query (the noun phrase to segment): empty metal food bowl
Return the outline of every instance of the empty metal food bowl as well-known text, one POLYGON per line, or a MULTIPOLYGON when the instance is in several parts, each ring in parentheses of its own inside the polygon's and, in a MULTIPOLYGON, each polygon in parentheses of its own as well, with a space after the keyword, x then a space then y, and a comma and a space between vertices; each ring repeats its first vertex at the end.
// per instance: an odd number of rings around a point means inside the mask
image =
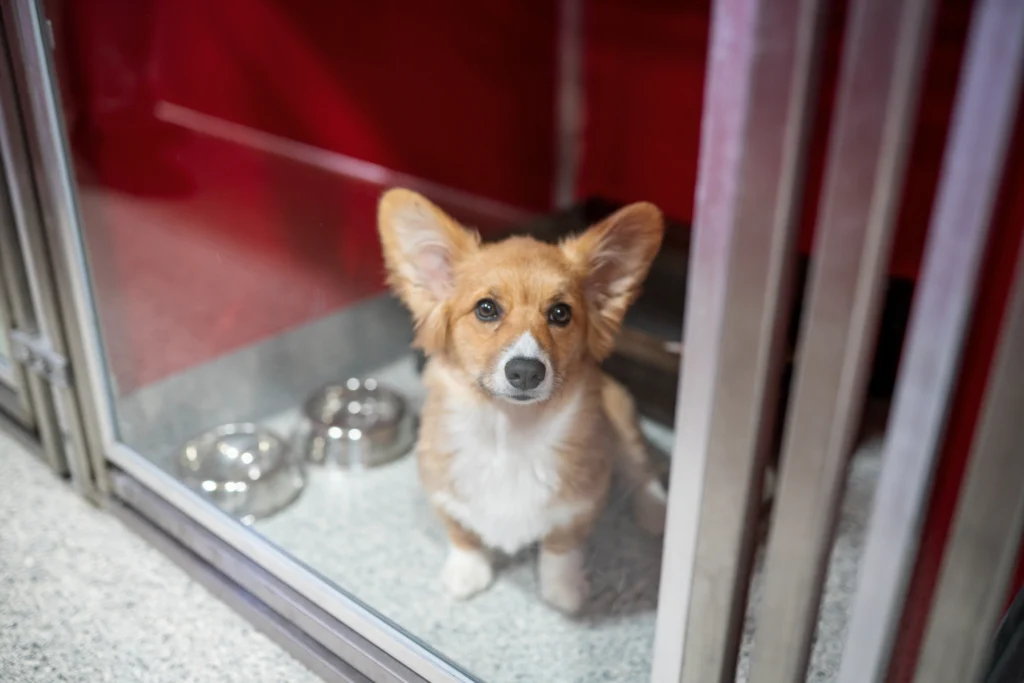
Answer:
POLYGON ((332 464, 347 468, 376 466, 393 461, 408 452, 412 447, 415 438, 413 421, 407 411, 405 400, 394 390, 383 386, 373 379, 360 380, 353 378, 342 384, 331 384, 314 393, 306 402, 304 408, 308 431, 304 455, 313 463, 332 464))
POLYGON ((180 478, 190 487, 200 493, 226 512, 246 524, 275 513, 289 504, 300 494, 305 484, 305 476, 302 463, 293 457, 286 441, 272 431, 252 423, 238 423, 219 426, 189 441, 181 450, 178 459, 180 478))

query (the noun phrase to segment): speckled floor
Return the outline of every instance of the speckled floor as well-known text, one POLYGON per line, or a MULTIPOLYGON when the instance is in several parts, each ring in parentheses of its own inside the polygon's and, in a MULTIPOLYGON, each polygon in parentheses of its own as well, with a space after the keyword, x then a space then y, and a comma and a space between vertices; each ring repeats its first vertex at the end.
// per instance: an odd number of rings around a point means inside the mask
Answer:
MULTIPOLYGON (((496 583, 486 592, 465 603, 449 600, 439 585, 438 574, 446 553, 445 537, 418 486, 413 458, 405 458, 388 465, 358 473, 313 469, 307 489, 292 507, 255 525, 258 531, 425 643, 478 678, 496 683, 550 681, 563 683, 607 681, 626 682, 649 680, 662 544, 633 525, 621 495, 613 497, 592 541, 588 565, 593 593, 581 619, 569 620, 550 609, 540 600, 531 554, 505 560, 496 583)), ((832 680, 838 665, 878 463, 875 443, 862 448, 853 464, 829 574, 809 680, 814 683, 832 680)), ((411 361, 407 359, 374 374, 418 403, 421 390, 411 361)), ((662 449, 671 444, 671 432, 647 423, 645 431, 653 444, 662 449)), ((288 412, 265 422, 287 435, 295 428, 296 415, 288 412)), ((753 642, 753 622, 748 620, 738 681, 746 681, 746 656, 753 642)), ((757 604, 760 580, 755 577, 751 605, 757 604)))
POLYGON ((11 683, 101 682, 131 683, 311 683, 320 680, 113 517, 85 503, 20 444, 0 432, 0 599, 0 681, 11 683))
MULTIPOLYGON (((494 587, 465 604, 448 599, 436 579, 445 555, 445 538, 418 486, 413 458, 404 458, 389 465, 357 473, 314 469, 307 489, 291 508, 256 524, 256 530, 473 675, 491 683, 553 681, 563 683, 647 681, 649 676, 662 544, 633 526, 620 495, 614 495, 592 542, 589 564, 593 592, 581 618, 563 618, 539 600, 531 554, 505 560, 494 587)), ((224 683, 235 681, 314 681, 315 677, 112 517, 87 505, 10 439, 0 433, 0 459, 6 475, 0 479, 0 681, 206 681, 224 683)), ((807 681, 818 683, 835 680, 878 466, 877 442, 868 442, 853 460, 807 681)), ((400 388, 416 405, 421 390, 410 358, 374 373, 381 380, 400 388)), ((748 618, 737 681, 746 682, 747 655, 753 642, 753 620, 748 618)), ((654 447, 665 450, 673 437, 666 429, 647 423, 645 430, 654 447)), ((292 431, 297 415, 285 413, 265 422, 286 434, 292 431)), ((759 574, 752 585, 752 611, 759 597, 759 574)))

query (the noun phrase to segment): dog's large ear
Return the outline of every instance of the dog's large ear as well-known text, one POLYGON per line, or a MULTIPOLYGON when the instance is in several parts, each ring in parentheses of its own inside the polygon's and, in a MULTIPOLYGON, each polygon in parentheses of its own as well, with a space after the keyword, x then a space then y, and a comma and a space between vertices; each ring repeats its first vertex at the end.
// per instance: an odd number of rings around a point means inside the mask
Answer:
POLYGON ((453 290, 455 267, 459 260, 477 250, 480 242, 478 234, 465 229, 443 211, 421 195, 405 189, 391 189, 382 196, 378 208, 378 225, 389 285, 412 313, 416 326, 416 345, 430 353, 443 349, 447 327, 447 301, 453 290))
POLYGON ((588 342, 591 354, 598 360, 603 360, 614 350, 615 338, 627 309, 637 297, 662 240, 664 224, 660 210, 651 203, 636 203, 623 208, 578 236, 570 239, 562 244, 562 249, 579 271, 583 280, 589 319, 588 342))

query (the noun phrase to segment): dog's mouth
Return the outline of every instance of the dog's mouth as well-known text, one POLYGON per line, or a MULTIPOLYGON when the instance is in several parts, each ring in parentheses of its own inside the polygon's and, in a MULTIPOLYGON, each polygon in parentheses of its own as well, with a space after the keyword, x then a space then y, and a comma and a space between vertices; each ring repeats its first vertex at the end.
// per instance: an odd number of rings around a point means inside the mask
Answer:
POLYGON ((489 391, 492 398, 516 405, 528 405, 541 402, 550 397, 546 393, 532 392, 527 392, 509 393, 489 391))
POLYGON ((478 382, 479 388, 491 398, 495 400, 502 401, 510 404, 523 406, 540 403, 550 398, 550 392, 546 391, 520 391, 512 392, 499 390, 488 386, 487 382, 482 379, 478 382))
POLYGON ((526 406, 541 403, 546 400, 549 396, 526 394, 491 394, 494 398, 516 406, 526 406))

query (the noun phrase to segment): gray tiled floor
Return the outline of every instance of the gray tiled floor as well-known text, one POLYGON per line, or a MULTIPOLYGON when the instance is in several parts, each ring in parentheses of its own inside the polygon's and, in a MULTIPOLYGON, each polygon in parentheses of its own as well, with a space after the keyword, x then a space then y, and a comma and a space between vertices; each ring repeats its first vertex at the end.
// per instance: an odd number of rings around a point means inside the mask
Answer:
POLYGON ((190 578, 185 573, 110 516, 85 503, 10 436, 0 433, 0 636, 0 681, 7 683, 39 683, 112 681, 118 683, 259 683, 265 682, 311 683, 320 680, 190 578))

